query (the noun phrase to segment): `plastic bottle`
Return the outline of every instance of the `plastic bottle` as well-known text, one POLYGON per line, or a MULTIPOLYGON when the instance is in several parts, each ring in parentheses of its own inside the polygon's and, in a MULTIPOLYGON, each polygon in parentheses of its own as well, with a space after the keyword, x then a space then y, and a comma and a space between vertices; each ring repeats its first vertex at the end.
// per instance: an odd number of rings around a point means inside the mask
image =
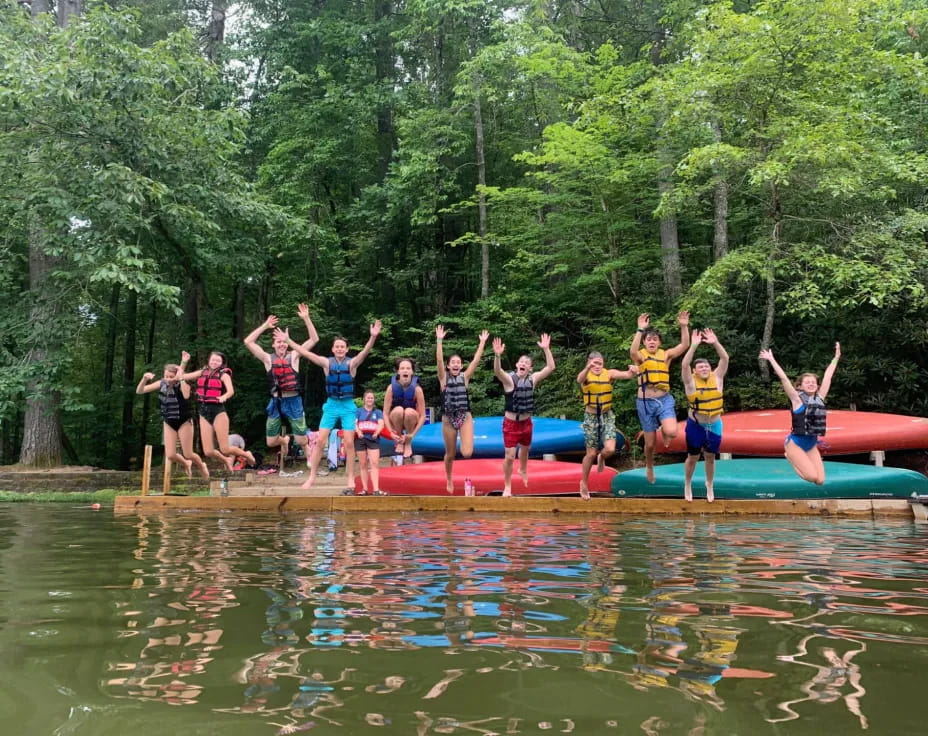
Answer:
POLYGON ((475 492, 475 488, 470 478, 466 478, 464 484, 464 488, 465 496, 472 496, 475 492))
POLYGON ((225 497, 229 495, 228 485, 228 481, 226 479, 222 479, 220 483, 220 496, 225 497))

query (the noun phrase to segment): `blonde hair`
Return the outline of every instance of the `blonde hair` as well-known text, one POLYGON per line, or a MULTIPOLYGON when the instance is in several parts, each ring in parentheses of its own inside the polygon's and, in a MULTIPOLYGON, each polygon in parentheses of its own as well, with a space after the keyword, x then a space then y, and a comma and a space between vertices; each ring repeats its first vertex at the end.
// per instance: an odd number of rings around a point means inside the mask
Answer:
POLYGON ((806 377, 813 377, 819 383, 819 379, 816 373, 807 372, 800 375, 795 381, 794 386, 796 389, 800 389, 803 381, 806 377))

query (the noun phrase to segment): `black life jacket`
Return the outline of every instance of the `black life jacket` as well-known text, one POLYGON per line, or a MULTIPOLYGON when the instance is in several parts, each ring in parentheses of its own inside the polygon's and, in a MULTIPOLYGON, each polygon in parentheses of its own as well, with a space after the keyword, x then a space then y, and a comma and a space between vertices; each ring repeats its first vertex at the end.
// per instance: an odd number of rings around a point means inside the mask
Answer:
POLYGON ((465 412, 470 411, 470 406, 469 397, 465 383, 463 371, 455 376, 448 373, 446 379, 446 385, 442 394, 443 410, 444 414, 450 414, 461 411, 465 412))
POLYGON ((342 362, 337 361, 334 356, 329 356, 329 369, 326 379, 326 389, 327 395, 331 398, 339 399, 344 398, 353 398, 354 394, 353 378, 350 372, 349 359, 347 358, 342 362))
POLYGON ((792 411, 792 433, 798 435, 807 435, 824 436, 826 432, 826 406, 824 400, 817 394, 812 396, 799 390, 798 394, 803 403, 804 411, 792 411))
POLYGON ((159 390, 160 406, 160 413, 163 419, 167 421, 183 421, 190 418, 191 414, 188 400, 183 396, 181 387, 179 383, 172 383, 161 379, 159 390))
POLYGON ((505 393, 505 411, 520 414, 532 414, 534 411, 534 396, 533 383, 531 374, 527 374, 524 378, 519 378, 517 372, 513 371, 509 374, 513 381, 514 387, 513 391, 505 393))
POLYGON ((298 373, 293 369, 292 362, 293 354, 289 352, 282 358, 275 354, 272 358, 271 367, 268 373, 269 386, 271 395, 277 397, 282 396, 285 392, 290 393, 294 392, 299 394, 300 390, 300 385, 298 373))

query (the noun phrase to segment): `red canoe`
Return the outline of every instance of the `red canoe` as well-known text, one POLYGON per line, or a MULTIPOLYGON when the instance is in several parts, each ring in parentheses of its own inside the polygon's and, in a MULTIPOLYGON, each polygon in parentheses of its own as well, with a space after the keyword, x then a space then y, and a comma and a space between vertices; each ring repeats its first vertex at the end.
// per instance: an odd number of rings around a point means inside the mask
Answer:
MULTIPOLYGON (((528 460, 528 487, 524 486, 518 472, 518 460, 514 464, 512 482, 513 495, 547 495, 571 493, 578 493, 581 473, 581 463, 557 461, 528 460)), ((444 462, 436 461, 380 469, 380 489, 396 495, 415 495, 446 496, 444 462)), ((477 496, 503 489, 502 459, 472 459, 467 460, 456 460, 453 467, 454 496, 464 496, 464 480, 469 478, 475 487, 477 496)), ((608 467, 600 474, 594 466, 589 477, 589 489, 593 492, 611 493, 611 480, 617 472, 608 467)), ((356 480, 356 490, 361 489, 359 476, 356 480)))
MULTIPOLYGON (((928 419, 894 414, 837 410, 829 410, 827 414, 827 432, 823 440, 822 453, 828 455, 856 454, 880 450, 928 449, 928 419)), ((789 432, 791 422, 789 409, 729 413, 723 416, 723 437, 721 452, 739 455, 770 456, 782 456, 784 439, 789 432)), ((666 450, 659 437, 657 444, 660 452, 685 452, 685 442, 682 421, 678 435, 666 450)))

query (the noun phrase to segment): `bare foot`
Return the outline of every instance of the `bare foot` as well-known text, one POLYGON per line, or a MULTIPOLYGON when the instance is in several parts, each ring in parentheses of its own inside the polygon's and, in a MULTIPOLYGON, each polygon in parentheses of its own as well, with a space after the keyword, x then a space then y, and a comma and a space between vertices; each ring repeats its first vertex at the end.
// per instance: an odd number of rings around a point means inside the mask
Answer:
POLYGON ((198 459, 197 462, 201 476, 205 479, 209 479, 210 475, 208 467, 202 459, 198 459))
POLYGON ((311 488, 312 484, 312 480, 307 480, 307 481, 299 487, 303 490, 308 490, 311 488))
POLYGON ((523 484, 523 485, 526 489, 528 486, 528 476, 527 471, 524 471, 520 469, 519 474, 522 480, 523 484))
POLYGON ((226 465, 228 472, 234 472, 234 458, 231 456, 223 456, 223 461, 226 465))
POLYGON ((184 460, 185 466, 185 473, 188 478, 192 478, 192 471, 193 461, 185 458, 184 460))
POLYGON ((709 503, 713 502, 715 497, 714 496, 714 490, 712 484, 707 484, 706 489, 706 498, 709 503))
POLYGON ((666 437, 661 431, 661 434, 663 442, 665 448, 669 448, 672 442, 672 438, 670 438, 666 437))
POLYGON ((453 483, 454 482, 449 480, 446 484, 446 493, 451 494, 455 493, 454 492, 454 488, 453 483))
POLYGON ((512 495, 511 487, 509 488, 504 488, 502 493, 502 497, 511 497, 512 495))
POLYGON ((245 451, 245 456, 251 466, 255 466, 256 464, 256 460, 253 454, 249 451, 245 451))
POLYGON ((655 475, 654 470, 652 466, 646 466, 646 478, 649 483, 655 483, 655 475))
POLYGON ((284 435, 281 440, 279 455, 279 469, 283 472, 285 465, 285 460, 289 453, 290 438, 289 435, 284 435))
POLYGON ((411 457, 413 453, 412 443, 408 440, 404 442, 403 453, 402 453, 405 458, 411 457))
POLYGON ((597 457, 597 472, 602 473, 605 467, 605 458, 602 453, 599 453, 597 457))
POLYGON ((590 496, 588 487, 585 482, 580 482, 580 495, 583 500, 590 500, 590 496))
POLYGON ((684 497, 686 501, 691 502, 693 499, 693 495, 691 483, 685 483, 684 488, 684 497))

